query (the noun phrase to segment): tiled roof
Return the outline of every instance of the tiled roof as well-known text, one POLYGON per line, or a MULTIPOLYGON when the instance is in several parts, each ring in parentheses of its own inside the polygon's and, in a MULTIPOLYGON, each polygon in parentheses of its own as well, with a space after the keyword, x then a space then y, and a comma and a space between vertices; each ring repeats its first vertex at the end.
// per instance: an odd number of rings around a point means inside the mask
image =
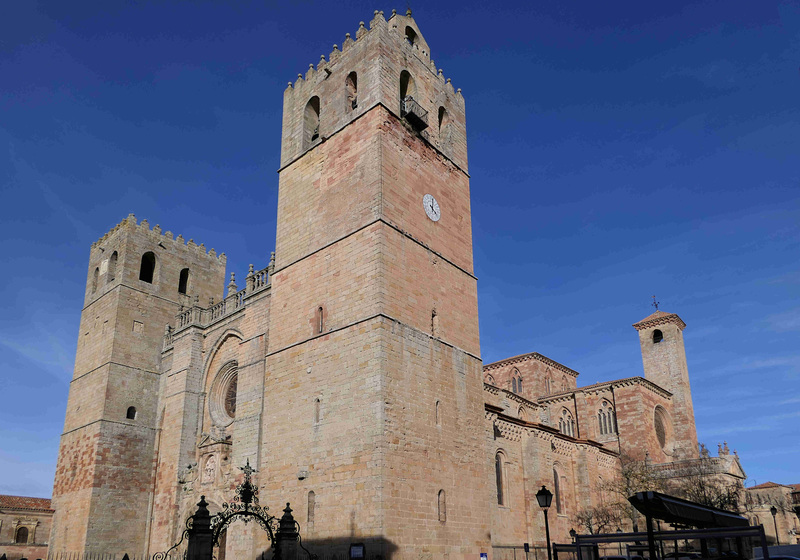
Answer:
POLYGON ((757 489, 776 488, 786 486, 788 485, 783 485, 769 481, 767 482, 750 487, 747 489, 757 489))
POLYGON ((682 331, 686 326, 686 325, 677 314, 657 310, 657 311, 633 325, 633 327, 639 330, 650 327, 668 323, 676 323, 682 331))
POLYGON ((0 508, 15 509, 44 510, 52 511, 51 506, 51 500, 46 498, 27 497, 8 495, 0 495, 0 508))

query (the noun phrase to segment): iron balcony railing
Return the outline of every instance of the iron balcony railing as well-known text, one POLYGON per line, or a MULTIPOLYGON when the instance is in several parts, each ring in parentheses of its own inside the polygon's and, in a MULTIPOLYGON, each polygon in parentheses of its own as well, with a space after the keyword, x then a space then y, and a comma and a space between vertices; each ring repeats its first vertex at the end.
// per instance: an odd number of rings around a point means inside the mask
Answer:
POLYGON ((401 117, 405 118, 412 126, 416 131, 421 131, 428 127, 427 117, 428 113, 410 96, 408 96, 403 99, 401 117))

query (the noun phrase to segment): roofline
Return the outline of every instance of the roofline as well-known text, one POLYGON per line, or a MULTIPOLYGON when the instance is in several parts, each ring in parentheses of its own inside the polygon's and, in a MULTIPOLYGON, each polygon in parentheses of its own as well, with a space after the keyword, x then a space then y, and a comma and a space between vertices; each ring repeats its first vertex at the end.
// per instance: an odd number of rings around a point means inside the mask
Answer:
POLYGON ((578 376, 579 372, 571 369, 537 352, 533 352, 504 359, 499 361, 483 365, 483 371, 493 369, 510 364, 517 363, 531 359, 535 359, 557 369, 574 377, 578 376))
POLYGON ((534 429, 548 433, 566 442, 571 443, 591 446, 596 448, 600 451, 617 458, 620 454, 608 448, 603 444, 594 440, 569 436, 562 433, 556 428, 542 423, 523 420, 516 418, 505 413, 503 409, 489 403, 485 403, 485 410, 497 416, 504 421, 526 428, 534 429))
POLYGON ((607 381, 577 388, 572 392, 591 391, 606 388, 606 387, 613 388, 637 384, 645 387, 656 393, 669 398, 673 396, 671 392, 651 381, 641 376, 635 376, 616 380, 607 381))
POLYGON ((676 324, 681 331, 687 327, 685 323, 676 313, 668 313, 670 314, 663 315, 659 317, 647 318, 639 322, 633 324, 632 326, 638 331, 655 326, 670 323, 676 324))

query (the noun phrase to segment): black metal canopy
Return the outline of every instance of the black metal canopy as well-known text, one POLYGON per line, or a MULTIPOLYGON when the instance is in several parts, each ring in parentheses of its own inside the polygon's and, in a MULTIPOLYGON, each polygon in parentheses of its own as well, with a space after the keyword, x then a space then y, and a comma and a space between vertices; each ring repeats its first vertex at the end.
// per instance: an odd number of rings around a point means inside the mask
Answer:
POLYGON ((749 520, 737 514, 653 491, 648 492, 639 492, 627 500, 641 513, 646 516, 672 523, 702 528, 731 527, 749 527, 749 520))

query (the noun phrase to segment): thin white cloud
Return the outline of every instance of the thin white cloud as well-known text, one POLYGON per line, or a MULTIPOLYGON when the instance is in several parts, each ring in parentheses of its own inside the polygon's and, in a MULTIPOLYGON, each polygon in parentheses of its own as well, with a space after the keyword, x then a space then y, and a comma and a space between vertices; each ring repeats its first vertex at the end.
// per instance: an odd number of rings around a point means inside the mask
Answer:
POLYGON ((765 322, 770 330, 777 332, 783 332, 800 330, 800 307, 777 314, 774 314, 766 317, 765 322))

